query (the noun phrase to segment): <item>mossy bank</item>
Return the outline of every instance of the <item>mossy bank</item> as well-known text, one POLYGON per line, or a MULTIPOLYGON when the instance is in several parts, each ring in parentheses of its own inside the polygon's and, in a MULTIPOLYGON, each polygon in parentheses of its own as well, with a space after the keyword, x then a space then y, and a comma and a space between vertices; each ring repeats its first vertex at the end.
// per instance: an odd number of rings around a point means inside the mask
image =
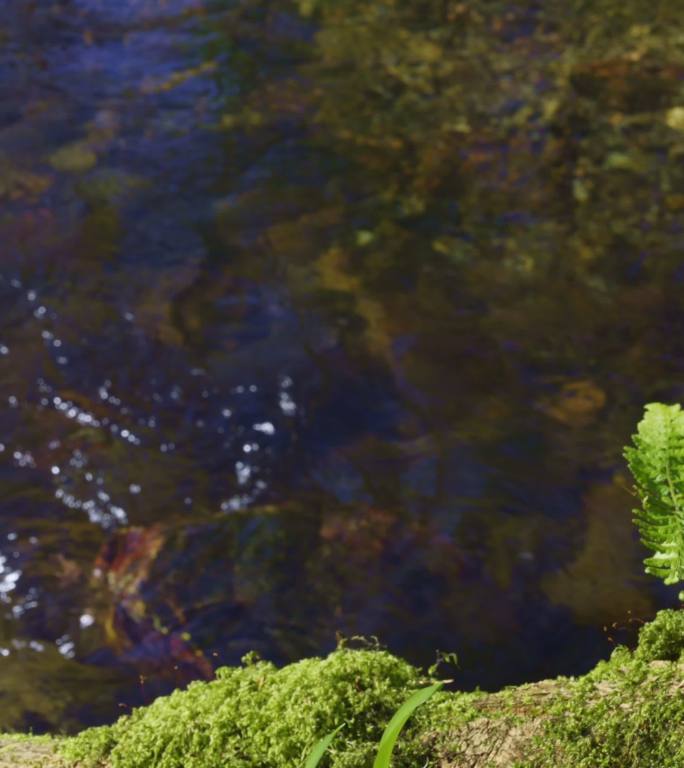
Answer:
MULTIPOLYGON (((384 651, 339 649, 325 659, 307 659, 277 670, 271 663, 249 659, 242 668, 221 668, 213 682, 199 682, 123 717, 112 726, 86 730, 73 738, 58 740, 24 737, 0 737, 0 768, 38 766, 49 768, 278 768, 302 765, 314 742, 341 723, 345 723, 324 760, 336 768, 359 768, 370 766, 385 723, 412 691, 429 681, 418 669, 384 651)), ((677 768, 684 764, 684 611, 663 611, 641 630, 639 645, 634 651, 621 647, 582 678, 562 678, 509 688, 497 693, 438 693, 413 715, 395 750, 394 765, 403 768, 422 766, 483 768, 490 766, 525 768, 677 768)))

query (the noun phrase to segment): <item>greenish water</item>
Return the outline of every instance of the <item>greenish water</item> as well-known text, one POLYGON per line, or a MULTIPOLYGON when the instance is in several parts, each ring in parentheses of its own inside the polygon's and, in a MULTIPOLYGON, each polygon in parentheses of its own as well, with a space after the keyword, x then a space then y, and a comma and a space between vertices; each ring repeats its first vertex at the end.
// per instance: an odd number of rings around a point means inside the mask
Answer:
POLYGON ((489 687, 587 670, 640 620, 676 598, 644 576, 621 452, 647 400, 680 401, 683 392, 684 30, 682 3, 482 2, 204 2, 200 0, 64 0, 50 4, 8 0, 0 22, 0 634, 0 729, 68 730, 104 721, 255 649, 278 664, 331 650, 338 633, 371 635, 413 662, 431 663, 436 649, 459 653, 458 688, 489 687))

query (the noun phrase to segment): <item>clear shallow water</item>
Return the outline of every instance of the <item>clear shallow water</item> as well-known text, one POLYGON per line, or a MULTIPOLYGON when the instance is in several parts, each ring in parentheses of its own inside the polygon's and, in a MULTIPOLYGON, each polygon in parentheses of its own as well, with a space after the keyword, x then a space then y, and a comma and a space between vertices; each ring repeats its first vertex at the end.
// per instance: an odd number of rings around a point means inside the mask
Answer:
POLYGON ((592 18, 576 10, 493 4, 479 13, 348 3, 312 19, 283 4, 137 1, 38 4, 12 0, 0 21, 0 685, 0 727, 56 731, 101 722, 254 650, 280 663, 331 650, 337 634, 370 635, 415 662, 430 663, 437 649, 459 652, 458 687, 490 687, 587 669, 612 646, 632 617, 646 618, 675 598, 643 577, 620 453, 646 401, 681 397, 681 135, 674 112, 681 98, 680 56, 671 21, 638 8, 626 19, 607 3, 615 37, 580 38, 592 18), (653 58, 648 81, 638 80, 629 66, 653 58))

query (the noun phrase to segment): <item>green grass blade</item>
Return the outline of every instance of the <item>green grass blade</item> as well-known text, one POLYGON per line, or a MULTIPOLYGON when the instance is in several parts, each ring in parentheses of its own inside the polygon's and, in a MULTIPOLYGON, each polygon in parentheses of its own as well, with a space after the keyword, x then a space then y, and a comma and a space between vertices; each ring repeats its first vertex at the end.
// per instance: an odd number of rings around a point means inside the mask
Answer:
POLYGON ((305 764, 305 768, 316 768, 323 755, 337 733, 344 725, 340 725, 336 729, 319 740, 314 746, 305 764))
POLYGON ((401 730, 413 712, 433 695, 444 683, 440 683, 421 689, 413 694, 396 712, 387 726, 380 741, 373 768, 389 768, 392 752, 401 730))

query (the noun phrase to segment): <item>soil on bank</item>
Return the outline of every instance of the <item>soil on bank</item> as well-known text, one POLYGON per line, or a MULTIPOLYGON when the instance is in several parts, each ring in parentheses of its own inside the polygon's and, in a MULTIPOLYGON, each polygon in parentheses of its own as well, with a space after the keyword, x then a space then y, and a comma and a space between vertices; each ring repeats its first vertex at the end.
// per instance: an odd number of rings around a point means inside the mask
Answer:
POLYGON ((57 741, 51 738, 39 736, 35 737, 9 735, 0 737, 0 768, 65 768, 68 764, 66 760, 57 754, 57 741))

